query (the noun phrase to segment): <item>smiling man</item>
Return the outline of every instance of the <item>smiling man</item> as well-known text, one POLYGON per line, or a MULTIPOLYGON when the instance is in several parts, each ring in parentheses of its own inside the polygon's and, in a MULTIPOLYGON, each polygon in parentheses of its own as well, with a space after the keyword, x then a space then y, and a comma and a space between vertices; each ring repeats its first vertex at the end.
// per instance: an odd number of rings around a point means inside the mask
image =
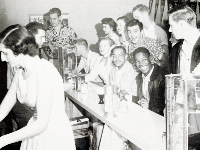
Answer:
POLYGON ((149 50, 143 47, 140 47, 135 50, 134 55, 135 63, 137 67, 137 68, 142 72, 138 74, 136 81, 137 81, 138 91, 138 95, 139 99, 138 103, 144 108, 146 108, 154 112, 163 116, 164 115, 163 111, 165 107, 165 78, 163 74, 162 75, 161 67, 160 67, 156 64, 151 64, 150 59, 150 55, 149 50))
POLYGON ((135 19, 131 19, 126 25, 129 37, 131 41, 131 42, 128 49, 129 56, 128 60, 133 64, 134 64, 133 52, 134 52, 136 48, 140 47, 144 47, 148 49, 150 53, 151 57, 151 62, 154 63, 158 64, 159 66, 166 67, 166 62, 168 61, 168 57, 165 52, 164 49, 162 49, 161 45, 154 39, 150 39, 152 38, 142 36, 143 25, 142 24, 139 20, 135 19))
POLYGON ((135 6, 132 11, 133 12, 133 16, 134 18, 139 20, 143 25, 143 36, 144 36, 157 40, 163 49, 164 49, 167 56, 169 55, 168 46, 168 38, 166 32, 151 19, 150 10, 148 7, 142 4, 139 4, 135 6))
POLYGON ((126 49, 122 46, 117 46, 112 49, 111 55, 113 59, 114 66, 115 66, 110 72, 110 84, 113 85, 122 92, 123 91, 128 94, 131 95, 136 96, 137 94, 137 90, 136 81, 135 79, 137 75, 138 74, 136 70, 134 70, 132 65, 127 61, 127 56, 126 49))

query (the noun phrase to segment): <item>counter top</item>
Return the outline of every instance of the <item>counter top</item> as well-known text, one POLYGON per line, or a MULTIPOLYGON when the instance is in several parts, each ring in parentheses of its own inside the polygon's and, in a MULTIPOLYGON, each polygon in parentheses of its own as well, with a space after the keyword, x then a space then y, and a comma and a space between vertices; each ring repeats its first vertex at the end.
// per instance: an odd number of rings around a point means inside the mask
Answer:
POLYGON ((165 140, 162 136, 163 132, 166 132, 166 119, 163 117, 147 109, 145 109, 136 104, 132 102, 128 102, 128 112, 126 113, 120 113, 118 112, 118 108, 119 104, 116 99, 114 99, 115 103, 115 113, 117 117, 115 118, 104 118, 104 104, 98 104, 99 100, 98 94, 97 93, 95 89, 96 85, 90 83, 88 86, 88 91, 90 91, 86 94, 81 93, 76 91, 66 91, 65 93, 69 98, 71 100, 89 112, 103 122, 109 126, 117 132, 133 143, 143 150, 166 150, 166 147, 165 140))

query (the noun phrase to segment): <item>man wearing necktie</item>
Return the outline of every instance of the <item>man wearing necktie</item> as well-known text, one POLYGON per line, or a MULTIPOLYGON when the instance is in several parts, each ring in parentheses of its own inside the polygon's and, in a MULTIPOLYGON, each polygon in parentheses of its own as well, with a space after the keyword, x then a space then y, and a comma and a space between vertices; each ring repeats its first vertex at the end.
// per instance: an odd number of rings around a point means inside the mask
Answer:
POLYGON ((139 99, 138 104, 139 104, 144 108, 146 108, 154 112, 163 116, 164 115, 163 111, 165 107, 165 78, 162 72, 161 67, 156 64, 152 64, 149 57, 150 57, 150 53, 149 53, 148 49, 147 49, 143 47, 140 47, 135 50, 134 55, 135 63, 137 67, 141 72, 138 75, 136 79, 138 88, 138 95, 139 99))
POLYGON ((131 63, 127 61, 128 54, 127 56, 126 49, 122 46, 117 46, 113 48, 111 54, 112 54, 113 62, 115 67, 113 67, 110 73, 110 84, 116 87, 120 93, 127 93, 127 95, 131 95, 136 96, 137 94, 137 90, 136 79, 135 79, 138 74, 139 73, 135 70, 134 69, 131 63))

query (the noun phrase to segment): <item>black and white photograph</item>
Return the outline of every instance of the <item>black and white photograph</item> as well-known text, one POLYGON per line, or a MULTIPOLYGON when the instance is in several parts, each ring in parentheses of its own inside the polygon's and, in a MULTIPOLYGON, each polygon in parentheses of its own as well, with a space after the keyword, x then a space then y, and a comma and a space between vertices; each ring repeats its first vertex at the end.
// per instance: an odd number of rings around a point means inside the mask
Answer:
POLYGON ((0 107, 0 150, 200 150, 200 8, 200 0, 64 0, 0 0, 0 107))

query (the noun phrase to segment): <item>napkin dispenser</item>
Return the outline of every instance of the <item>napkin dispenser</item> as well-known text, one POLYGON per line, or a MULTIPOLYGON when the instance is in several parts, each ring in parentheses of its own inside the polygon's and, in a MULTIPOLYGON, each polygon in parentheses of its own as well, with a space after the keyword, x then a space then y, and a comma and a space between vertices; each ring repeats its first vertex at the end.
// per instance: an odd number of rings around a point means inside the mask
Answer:
POLYGON ((107 118, 111 118, 116 117, 116 116, 114 112, 113 98, 114 90, 114 86, 110 85, 106 85, 104 88, 105 92, 103 93, 105 93, 104 98, 104 104, 105 112, 104 117, 107 118))

